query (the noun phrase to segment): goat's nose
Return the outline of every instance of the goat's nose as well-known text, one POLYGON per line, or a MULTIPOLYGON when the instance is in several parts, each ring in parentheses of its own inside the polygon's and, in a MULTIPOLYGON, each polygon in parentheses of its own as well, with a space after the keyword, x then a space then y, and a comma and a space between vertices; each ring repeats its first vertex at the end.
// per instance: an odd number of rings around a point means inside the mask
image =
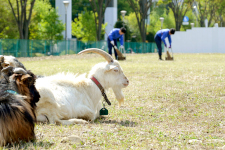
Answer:
POLYGON ((127 78, 127 84, 129 84, 129 80, 127 78))

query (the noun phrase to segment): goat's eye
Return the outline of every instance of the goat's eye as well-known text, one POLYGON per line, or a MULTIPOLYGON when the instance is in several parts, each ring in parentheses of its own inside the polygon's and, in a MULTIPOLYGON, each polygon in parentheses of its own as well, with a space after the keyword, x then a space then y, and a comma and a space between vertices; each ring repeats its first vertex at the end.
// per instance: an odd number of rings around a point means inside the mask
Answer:
POLYGON ((5 64, 4 67, 8 67, 9 65, 10 64, 5 64))
POLYGON ((116 72, 118 72, 118 70, 116 69, 113 70, 116 72))

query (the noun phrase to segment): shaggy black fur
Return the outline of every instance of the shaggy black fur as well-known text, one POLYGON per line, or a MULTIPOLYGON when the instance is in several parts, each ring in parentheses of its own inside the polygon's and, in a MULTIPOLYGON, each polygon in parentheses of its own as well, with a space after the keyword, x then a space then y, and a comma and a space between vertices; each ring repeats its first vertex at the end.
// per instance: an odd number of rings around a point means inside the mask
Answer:
POLYGON ((8 66, 7 69, 2 70, 2 74, 3 78, 0 82, 0 147, 5 145, 21 141, 19 140, 25 141, 34 140, 35 138, 34 127, 36 119, 35 110, 36 104, 39 100, 40 96, 38 92, 35 87, 36 76, 32 72, 28 71, 26 75, 18 74, 13 72, 14 68, 8 66), (23 97, 23 95, 27 97, 23 97))

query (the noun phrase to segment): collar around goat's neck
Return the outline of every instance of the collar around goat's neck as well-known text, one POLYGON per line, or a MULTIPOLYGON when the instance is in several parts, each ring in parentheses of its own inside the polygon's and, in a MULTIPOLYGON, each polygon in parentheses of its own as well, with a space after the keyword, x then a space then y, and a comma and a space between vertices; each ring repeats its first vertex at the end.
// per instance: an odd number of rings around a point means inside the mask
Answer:
POLYGON ((16 95, 18 94, 16 91, 12 90, 6 90, 7 92, 11 94, 16 95))
POLYGON ((106 104, 111 105, 111 103, 108 99, 106 94, 105 93, 104 88, 102 86, 94 76, 93 75, 90 79, 97 85, 101 92, 103 97, 104 97, 104 100, 108 103, 106 104))

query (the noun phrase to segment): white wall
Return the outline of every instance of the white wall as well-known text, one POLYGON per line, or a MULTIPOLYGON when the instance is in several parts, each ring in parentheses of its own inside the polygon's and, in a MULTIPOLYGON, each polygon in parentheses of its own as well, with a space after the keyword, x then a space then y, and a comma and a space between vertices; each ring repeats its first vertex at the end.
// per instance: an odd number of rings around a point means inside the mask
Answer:
POLYGON ((187 32, 181 31, 177 31, 174 33, 176 34, 171 36, 172 40, 172 48, 174 53, 225 53, 225 37, 224 39, 225 33, 225 29, 224 27, 220 27, 204 28, 196 27, 198 28, 193 28, 186 31, 187 32))
MULTIPOLYGON (((72 0, 66 0, 64 1, 69 1, 69 4, 67 10, 67 38, 70 39, 72 38, 71 30, 72 32, 71 28, 72 12, 72 0)), ((60 16, 59 19, 62 20, 62 23, 65 24, 65 7, 63 3, 64 0, 56 0, 55 3, 55 8, 58 8, 58 15, 60 16)), ((64 37, 65 40, 65 31, 62 32, 62 33, 64 37)))
POLYGON ((105 24, 106 22, 107 24, 105 31, 106 31, 107 34, 106 34, 105 35, 105 40, 107 40, 107 35, 108 34, 109 34, 112 29, 113 29, 115 24, 117 20, 117 0, 113 0, 112 3, 113 1, 113 7, 107 7, 105 13, 104 20, 105 24))

